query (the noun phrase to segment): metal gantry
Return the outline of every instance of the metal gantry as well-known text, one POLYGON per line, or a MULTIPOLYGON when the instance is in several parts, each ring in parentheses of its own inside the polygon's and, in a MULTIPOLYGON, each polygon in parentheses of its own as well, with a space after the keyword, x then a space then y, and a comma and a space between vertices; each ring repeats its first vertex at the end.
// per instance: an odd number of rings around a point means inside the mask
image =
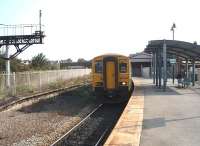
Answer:
POLYGON ((1 57, 6 60, 9 60, 14 58, 18 55, 24 51, 30 46, 34 44, 41 44, 43 43, 44 33, 43 31, 37 31, 32 34, 28 35, 21 35, 5 36, 0 36, 0 49, 2 46, 6 46, 7 49, 6 50, 10 47, 8 46, 12 46, 13 45, 16 49, 16 51, 12 54, 8 55, 6 51, 4 56, 2 55, 1 57))
POLYGON ((43 30, 42 32, 41 23, 41 11, 40 9, 39 18, 39 24, 30 24, 10 25, 0 24, 1 28, 0 26, 0 48, 2 53, 2 47, 5 46, 5 48, 6 48, 4 53, 0 55, 0 57, 6 60, 6 73, 7 77, 6 80, 6 84, 9 89, 10 85, 10 60, 14 58, 18 55, 24 51, 29 47, 34 44, 41 44, 43 43, 43 39, 45 36, 43 30), (16 50, 10 54, 9 52, 9 48, 10 46, 14 46, 16 50))

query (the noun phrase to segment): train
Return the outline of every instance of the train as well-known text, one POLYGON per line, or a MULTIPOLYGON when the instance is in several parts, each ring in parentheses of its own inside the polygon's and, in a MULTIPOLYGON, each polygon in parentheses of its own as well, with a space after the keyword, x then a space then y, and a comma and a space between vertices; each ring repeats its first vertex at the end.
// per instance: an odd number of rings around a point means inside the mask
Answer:
POLYGON ((116 54, 103 54, 105 55, 100 55, 93 58, 92 61, 92 89, 94 93, 98 100, 105 103, 115 103, 124 102, 128 100, 131 94, 134 89, 134 83, 132 79, 131 72, 132 74, 130 60, 127 56, 116 54))

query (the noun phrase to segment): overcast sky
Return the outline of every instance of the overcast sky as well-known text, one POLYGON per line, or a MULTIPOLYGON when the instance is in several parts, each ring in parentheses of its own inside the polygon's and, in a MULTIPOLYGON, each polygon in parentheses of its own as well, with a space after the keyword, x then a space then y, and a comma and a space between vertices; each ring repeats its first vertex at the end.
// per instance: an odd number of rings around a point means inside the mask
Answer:
POLYGON ((200 8, 199 10, 200 2, 197 0, 146 0, 0 0, 0 24, 27 24, 38 23, 39 8, 42 10, 42 24, 45 25, 44 29, 46 36, 43 45, 35 45, 30 47, 18 57, 24 59, 30 59, 35 55, 42 52, 51 60, 57 60, 71 58, 74 60, 81 57, 86 59, 90 59, 97 55, 107 53, 118 53, 126 55, 143 51, 149 40, 164 39, 172 39, 171 25, 175 22, 177 27, 175 30, 175 39, 191 42, 197 41, 200 45, 200 8))

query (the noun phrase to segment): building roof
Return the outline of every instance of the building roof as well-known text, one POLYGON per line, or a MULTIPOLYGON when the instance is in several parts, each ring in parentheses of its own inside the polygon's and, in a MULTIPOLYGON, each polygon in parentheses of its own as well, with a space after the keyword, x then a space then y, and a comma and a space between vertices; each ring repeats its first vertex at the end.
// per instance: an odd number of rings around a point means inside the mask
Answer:
POLYGON ((150 58, 151 59, 152 58, 152 54, 151 54, 144 52, 139 52, 141 53, 131 54, 128 56, 131 58, 150 58))
POLYGON ((141 53, 131 54, 130 53, 129 57, 132 63, 133 62, 151 62, 152 56, 152 54, 150 54, 143 52, 139 52, 141 53))
POLYGON ((156 49, 163 49, 163 45, 165 41, 167 48, 167 53, 172 54, 174 54, 180 57, 191 59, 198 60, 200 60, 200 45, 198 45, 195 43, 191 43, 182 41, 174 40, 152 40, 151 42, 150 40, 144 51, 150 53, 148 52, 152 52, 156 49))

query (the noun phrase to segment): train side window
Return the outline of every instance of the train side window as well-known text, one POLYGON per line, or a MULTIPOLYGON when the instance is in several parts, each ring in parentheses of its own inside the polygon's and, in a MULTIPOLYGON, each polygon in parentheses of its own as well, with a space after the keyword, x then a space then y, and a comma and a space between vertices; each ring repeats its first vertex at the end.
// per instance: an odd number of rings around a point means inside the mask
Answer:
POLYGON ((96 61, 95 64, 95 73, 102 73, 103 69, 103 65, 102 61, 96 61))
POLYGON ((127 63, 120 63, 119 67, 120 71, 120 73, 126 73, 127 71, 127 63))

